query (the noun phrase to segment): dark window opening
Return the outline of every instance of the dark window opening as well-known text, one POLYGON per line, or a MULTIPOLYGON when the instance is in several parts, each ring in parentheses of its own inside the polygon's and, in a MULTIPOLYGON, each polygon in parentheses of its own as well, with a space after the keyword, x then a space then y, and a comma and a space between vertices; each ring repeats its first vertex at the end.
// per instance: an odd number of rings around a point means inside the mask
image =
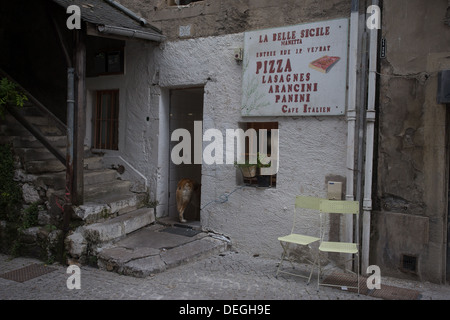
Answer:
POLYGON ((124 72, 123 54, 123 50, 117 50, 115 51, 109 51, 99 52, 96 54, 94 59, 95 63, 94 74, 98 75, 113 74, 123 74, 124 72))
MULTIPOLYGON (((257 169, 246 167, 240 169, 243 176, 243 180, 244 184, 251 185, 266 187, 276 187, 277 179, 277 175, 265 176, 260 175, 260 168, 255 168, 257 169)), ((269 158, 271 155, 271 129, 278 129, 278 122, 246 122, 243 127, 244 131, 250 129, 254 129, 256 132, 257 142, 256 140, 257 153, 261 153, 259 142, 259 130, 263 129, 267 129, 267 151, 266 153, 269 158)), ((255 142, 251 141, 252 137, 248 137, 250 138, 246 138, 245 145, 245 149, 246 163, 249 159, 251 150, 250 146, 255 142)))
POLYGON ((95 37, 88 37, 87 43, 86 64, 86 77, 95 77, 105 75, 120 75, 125 73, 125 42, 121 40, 95 37))
POLYGON ((170 6, 184 5, 188 5, 188 4, 196 2, 200 2, 204 0, 170 0, 168 1, 170 6))
POLYGON ((402 263, 401 261, 402 269, 405 271, 416 273, 417 271, 417 257, 415 256, 406 255, 402 255, 402 263))
POLYGON ((94 121, 95 129, 94 148, 101 149, 118 150, 118 127, 119 105, 119 90, 104 90, 100 91, 97 91, 96 98, 96 104, 94 121))

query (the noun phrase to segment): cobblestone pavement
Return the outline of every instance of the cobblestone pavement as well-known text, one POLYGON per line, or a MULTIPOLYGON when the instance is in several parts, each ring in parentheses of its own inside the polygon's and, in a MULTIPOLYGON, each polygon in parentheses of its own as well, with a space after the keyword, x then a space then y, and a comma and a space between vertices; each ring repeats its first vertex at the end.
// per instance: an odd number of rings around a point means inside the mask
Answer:
MULTIPOLYGON (((75 300, 116 299, 124 299, 201 300, 319 300, 379 300, 374 298, 329 287, 321 287, 318 293, 316 283, 306 284, 306 280, 288 275, 281 275, 275 278, 275 274, 278 260, 252 256, 247 254, 231 251, 170 269, 162 273, 144 278, 135 278, 84 266, 81 267, 81 288, 69 290, 66 285, 67 279, 71 275, 66 273, 66 267, 58 264, 51 265, 57 270, 21 283, 11 280, 0 278, 0 300, 57 299, 75 300)), ((425 282, 415 282, 382 277, 382 283, 418 290, 421 294, 421 300, 450 299, 450 285, 437 285, 425 282)), ((0 254, 0 274, 36 263, 43 263, 37 260, 28 258, 18 258, 12 259, 8 256, 0 254)))

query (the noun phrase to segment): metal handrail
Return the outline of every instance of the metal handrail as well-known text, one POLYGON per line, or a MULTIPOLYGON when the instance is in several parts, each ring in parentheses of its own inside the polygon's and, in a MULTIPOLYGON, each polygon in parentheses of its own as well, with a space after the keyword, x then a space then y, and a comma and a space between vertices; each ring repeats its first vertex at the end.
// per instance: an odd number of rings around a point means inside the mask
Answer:
MULTIPOLYGON (((66 157, 59 149, 55 148, 42 132, 35 126, 31 123, 14 107, 6 106, 6 110, 20 123, 38 140, 66 167, 66 157)), ((51 118, 51 119, 59 130, 65 135, 67 131, 67 126, 61 121, 52 113, 41 103, 26 90, 15 81, 12 77, 7 74, 4 70, 0 69, 0 75, 15 83, 15 84, 20 91, 27 96, 28 100, 35 106, 45 115, 51 118)))
POLYGON ((52 145, 48 140, 45 135, 43 135, 39 129, 38 129, 32 124, 22 115, 14 107, 8 106, 6 108, 11 115, 20 123, 38 140, 66 167, 66 159, 64 154, 59 150, 52 145))
POLYGON ((16 81, 8 74, 3 70, 0 67, 0 75, 7 78, 12 82, 14 82, 18 89, 27 96, 28 100, 34 105, 44 114, 47 116, 49 116, 61 132, 66 132, 67 130, 67 126, 57 117, 50 111, 38 100, 29 92, 25 89, 16 81))

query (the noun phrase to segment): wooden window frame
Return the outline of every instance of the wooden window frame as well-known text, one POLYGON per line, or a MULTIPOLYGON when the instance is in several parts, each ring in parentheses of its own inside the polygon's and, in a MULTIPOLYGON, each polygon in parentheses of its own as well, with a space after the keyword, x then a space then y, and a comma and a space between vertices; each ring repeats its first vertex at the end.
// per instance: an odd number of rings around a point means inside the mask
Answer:
POLYGON ((126 72, 125 71, 124 47, 117 47, 119 48, 114 48, 102 50, 97 52, 94 56, 94 62, 98 55, 104 55, 104 62, 103 60, 104 67, 104 71, 99 71, 95 69, 95 61, 94 64, 94 69, 91 76, 117 75, 122 75, 126 72), (111 71, 110 69, 109 58, 118 54, 119 64, 119 70, 117 71, 111 71))
MULTIPOLYGON (((257 134, 257 140, 259 137, 259 129, 267 129, 269 133, 273 129, 278 129, 278 122, 244 122, 244 131, 250 129, 255 129, 257 134)), ((243 177, 244 184, 253 185, 258 185, 258 180, 257 176, 261 174, 259 174, 260 169, 258 167, 257 173, 255 177, 249 178, 243 177)), ((275 174, 270 176, 269 187, 276 187, 277 181, 277 174, 275 174)), ((248 150, 249 152, 249 145, 251 137, 248 138, 250 139, 246 139, 245 146, 245 155, 247 160, 249 155, 248 150)), ((256 145, 257 147, 257 152, 259 152, 259 140, 258 139, 256 145)), ((268 156, 272 155, 268 152, 268 156)), ((267 139, 270 139, 269 135, 267 139)))
POLYGON ((118 128, 119 124, 119 89, 113 89, 109 90, 96 90, 96 100, 94 118, 94 148, 97 149, 114 150, 118 150, 119 132, 118 128), (110 112, 109 117, 103 119, 102 109, 103 96, 106 94, 110 94, 111 98, 109 108, 111 108, 110 112), (105 136, 105 142, 102 141, 102 130, 105 128, 106 131, 105 136), (103 126, 103 122, 106 122, 106 127, 103 126))

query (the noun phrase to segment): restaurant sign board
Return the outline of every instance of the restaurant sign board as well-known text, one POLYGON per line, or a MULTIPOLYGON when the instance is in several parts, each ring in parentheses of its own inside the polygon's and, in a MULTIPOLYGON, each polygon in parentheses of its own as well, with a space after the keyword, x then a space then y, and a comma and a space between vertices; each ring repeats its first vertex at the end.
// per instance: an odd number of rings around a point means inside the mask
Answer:
POLYGON ((348 31, 349 20, 346 18, 312 23, 246 32, 244 38, 242 109, 242 116, 305 116, 344 115, 346 106, 348 31))

